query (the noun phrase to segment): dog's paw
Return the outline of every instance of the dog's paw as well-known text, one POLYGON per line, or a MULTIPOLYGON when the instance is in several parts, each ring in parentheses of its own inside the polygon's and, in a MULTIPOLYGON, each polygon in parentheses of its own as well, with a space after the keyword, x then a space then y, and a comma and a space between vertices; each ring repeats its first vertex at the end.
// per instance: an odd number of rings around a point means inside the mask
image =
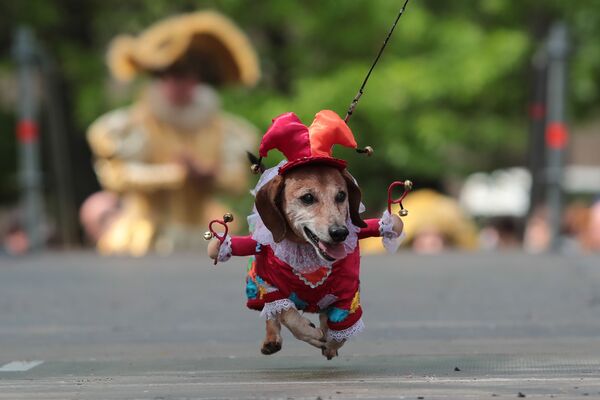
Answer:
POLYGON ((338 350, 344 345, 345 341, 345 340, 341 341, 329 340, 322 348, 322 355, 326 357, 329 360, 333 359, 333 358, 338 356, 338 350))
POLYGON ((338 350, 330 347, 324 346, 322 349, 322 355, 324 356, 329 360, 333 359, 333 358, 338 356, 338 350))
POLYGON ((327 341, 323 332, 320 328, 313 328, 313 333, 309 336, 304 337, 299 339, 304 341, 315 347, 322 349, 325 345, 327 341))
POLYGON ((281 350, 282 346, 282 345, 281 341, 271 341, 269 342, 264 342, 261 349, 261 353, 265 355, 270 355, 275 353, 281 350))

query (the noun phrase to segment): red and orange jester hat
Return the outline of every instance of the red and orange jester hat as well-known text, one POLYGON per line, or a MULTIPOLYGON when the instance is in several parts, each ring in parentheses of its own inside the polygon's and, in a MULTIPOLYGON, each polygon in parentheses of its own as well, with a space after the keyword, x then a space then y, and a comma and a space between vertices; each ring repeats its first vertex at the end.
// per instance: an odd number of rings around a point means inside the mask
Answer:
MULTIPOLYGON (((346 160, 332 157, 332 146, 336 144, 356 149, 357 145, 352 132, 346 123, 334 112, 330 110, 322 110, 317 113, 311 125, 307 126, 302 123, 295 113, 289 112, 276 117, 262 139, 259 150, 260 159, 253 167, 254 172, 259 169, 260 160, 265 157, 270 150, 276 149, 283 153, 288 162, 279 168, 279 174, 284 174, 288 171, 298 166, 313 163, 326 164, 341 169, 346 169, 346 160)), ((364 149, 357 149, 358 152, 371 154, 372 150, 369 146, 364 149)))

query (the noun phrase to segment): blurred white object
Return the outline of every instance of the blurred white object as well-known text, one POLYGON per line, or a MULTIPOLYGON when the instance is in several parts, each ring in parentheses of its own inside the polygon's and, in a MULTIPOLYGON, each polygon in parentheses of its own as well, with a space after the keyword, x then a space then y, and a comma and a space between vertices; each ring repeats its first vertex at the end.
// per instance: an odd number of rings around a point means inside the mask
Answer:
POLYGON ((565 170, 565 177, 563 185, 567 192, 584 193, 600 193, 600 167, 596 166, 573 165, 567 167, 565 170))
POLYGON ((489 217, 509 216, 516 217, 522 217, 527 214, 530 203, 531 176, 529 171, 524 168, 515 167, 509 169, 497 170, 490 173, 476 173, 469 176, 462 187, 459 200, 462 207, 470 214, 474 216, 489 217))

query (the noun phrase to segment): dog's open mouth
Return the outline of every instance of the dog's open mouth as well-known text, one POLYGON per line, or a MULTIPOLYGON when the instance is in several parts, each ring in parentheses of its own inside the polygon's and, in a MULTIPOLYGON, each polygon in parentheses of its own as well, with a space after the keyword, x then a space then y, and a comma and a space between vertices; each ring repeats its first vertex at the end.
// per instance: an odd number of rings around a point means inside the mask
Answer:
POLYGON ((317 235, 308 228, 304 226, 304 231, 308 239, 314 246, 317 250, 321 257, 330 262, 333 262, 346 256, 346 254, 343 243, 337 243, 333 244, 324 242, 319 239, 317 235))

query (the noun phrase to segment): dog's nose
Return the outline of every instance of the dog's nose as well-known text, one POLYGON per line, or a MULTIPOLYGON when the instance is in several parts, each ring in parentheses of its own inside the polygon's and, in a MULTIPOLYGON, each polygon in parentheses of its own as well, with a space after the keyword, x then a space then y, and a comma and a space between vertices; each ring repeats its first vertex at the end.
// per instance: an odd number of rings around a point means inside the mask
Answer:
POLYGON ((342 242, 345 240, 349 233, 348 229, 344 226, 336 225, 334 225, 329 228, 329 234, 333 241, 336 242, 342 242))

